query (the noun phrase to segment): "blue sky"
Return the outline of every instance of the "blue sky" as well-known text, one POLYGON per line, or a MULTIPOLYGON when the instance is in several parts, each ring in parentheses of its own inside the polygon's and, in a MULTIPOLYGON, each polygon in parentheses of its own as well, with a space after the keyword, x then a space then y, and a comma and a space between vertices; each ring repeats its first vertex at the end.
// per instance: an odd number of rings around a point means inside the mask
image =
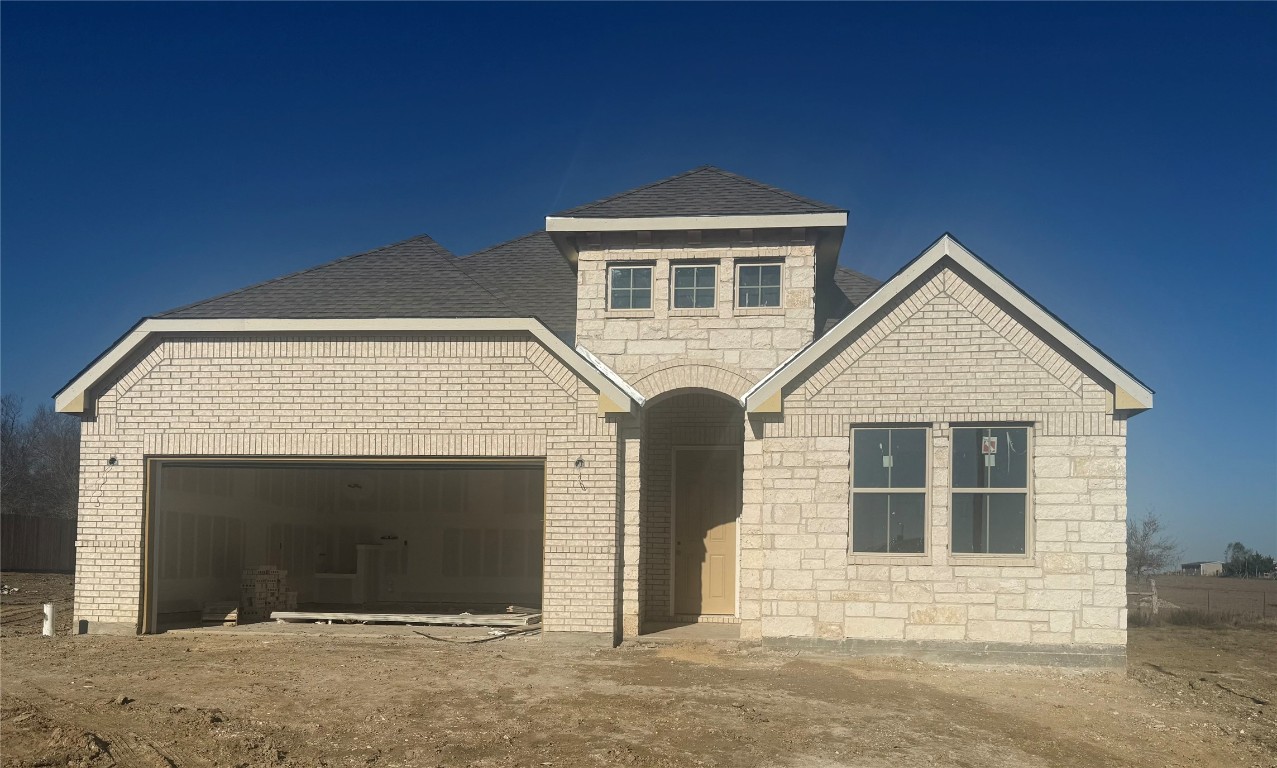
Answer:
POLYGON ((1275 4, 436 5, 178 4, 100 5, 3 3, 1 52, 2 390, 39 404, 140 317, 243 285, 424 232, 460 254, 539 228, 545 214, 704 164, 714 164, 851 210, 842 263, 883 279, 948 230, 1158 391, 1157 408, 1130 423, 1129 506, 1133 515, 1155 509, 1194 559, 1217 558, 1231 539, 1277 553, 1277 26, 1275 4))

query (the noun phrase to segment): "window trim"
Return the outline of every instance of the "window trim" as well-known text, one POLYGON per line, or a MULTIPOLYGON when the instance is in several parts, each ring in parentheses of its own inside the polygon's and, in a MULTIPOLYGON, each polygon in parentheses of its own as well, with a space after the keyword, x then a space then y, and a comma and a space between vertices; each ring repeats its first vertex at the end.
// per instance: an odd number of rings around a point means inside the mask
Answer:
MULTIPOLYGON (((624 262, 607 264, 606 279, 606 304, 608 313, 634 313, 649 314, 654 312, 655 300, 655 264, 648 262, 624 262), (645 269, 649 271, 649 306, 642 308, 618 308, 613 306, 613 274, 619 270, 627 270, 631 271, 645 269)), ((631 300, 633 288, 625 289, 631 291, 631 300)))
MULTIPOLYGON (((671 262, 669 276, 669 309, 681 313, 713 313, 717 311, 718 305, 719 283, 719 266, 717 262, 685 261, 683 262, 671 262), (713 269, 713 279, 710 288, 713 294, 713 303, 707 307, 680 307, 675 304, 676 281, 676 272, 681 269, 703 269, 708 268, 713 269)), ((692 290, 704 290, 704 287, 696 286, 692 290)))
POLYGON ((929 559, 932 552, 931 511, 934 456, 932 423, 889 423, 883 424, 863 423, 852 425, 848 434, 849 446, 849 494, 847 504, 848 536, 846 550, 849 564, 897 564, 929 559), (858 552, 854 550, 854 502, 856 493, 921 493, 923 497, 923 548, 921 552, 858 552), (884 429, 893 430, 918 429, 923 431, 925 448, 925 471, 923 485, 919 488, 857 488, 855 484, 855 431, 871 429, 884 429))
POLYGON ((734 265, 733 306, 736 311, 742 313, 755 313, 763 314, 776 312, 785 308, 785 280, 784 259, 767 258, 752 260, 737 260, 734 265), (779 276, 778 291, 779 303, 774 306, 761 306, 746 307, 741 302, 741 291, 743 287, 741 280, 741 267, 750 267, 779 266, 779 276))
POLYGON ((985 561, 993 561, 997 565, 1011 565, 1034 561, 1035 522, 1034 487, 1035 424, 1022 422, 989 423, 954 423, 950 425, 948 442, 949 458, 948 472, 949 536, 948 546, 950 562, 954 564, 983 565, 985 561), (1012 488, 981 488, 959 487, 953 484, 953 454, 956 443, 955 434, 958 429, 1006 429, 1021 428, 1026 430, 1026 473, 1024 486, 1012 488), (953 551, 954 516, 954 496, 959 493, 970 494, 988 494, 992 493, 1023 494, 1025 498, 1025 534, 1024 551, 1020 553, 996 553, 982 552, 960 553, 953 551))

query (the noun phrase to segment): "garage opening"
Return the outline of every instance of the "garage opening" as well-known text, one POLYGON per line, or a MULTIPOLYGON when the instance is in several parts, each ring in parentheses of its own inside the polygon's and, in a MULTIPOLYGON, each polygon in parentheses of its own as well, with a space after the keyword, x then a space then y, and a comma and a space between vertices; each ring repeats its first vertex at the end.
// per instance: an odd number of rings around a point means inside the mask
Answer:
POLYGON ((255 601, 300 611, 394 614, 475 613, 504 611, 511 605, 539 611, 541 603, 544 514, 544 462, 447 461, 379 462, 156 460, 151 467, 151 519, 148 535, 148 576, 144 590, 144 632, 200 624, 216 611, 239 605, 241 623, 270 617, 254 614, 255 601))

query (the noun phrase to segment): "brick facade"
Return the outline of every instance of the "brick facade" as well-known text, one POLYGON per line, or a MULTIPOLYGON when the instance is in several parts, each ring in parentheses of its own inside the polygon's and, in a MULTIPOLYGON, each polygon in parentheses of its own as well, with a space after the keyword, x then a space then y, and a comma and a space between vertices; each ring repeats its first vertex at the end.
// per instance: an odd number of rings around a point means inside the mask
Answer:
POLYGON ((546 630, 613 634, 618 619, 616 594, 618 479, 617 423, 597 414, 597 394, 541 345, 526 335, 477 334, 453 337, 405 334, 380 337, 228 336, 166 339, 151 345, 131 369, 99 390, 94 414, 84 419, 75 605, 76 619, 131 630, 138 622, 144 510, 144 456, 403 457, 544 457, 546 468, 544 599, 546 630))

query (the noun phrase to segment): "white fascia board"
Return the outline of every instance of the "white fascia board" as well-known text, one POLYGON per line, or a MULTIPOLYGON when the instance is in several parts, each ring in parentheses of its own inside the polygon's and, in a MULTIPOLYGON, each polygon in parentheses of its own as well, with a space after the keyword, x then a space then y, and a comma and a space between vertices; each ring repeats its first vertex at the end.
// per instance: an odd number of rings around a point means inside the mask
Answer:
POLYGON ((1144 409, 1153 408, 1153 392, 1122 369, 960 244, 951 235, 945 234, 936 243, 879 289, 822 337, 805 348, 779 371, 773 373, 746 396, 746 412, 752 412, 850 335, 859 325, 872 316, 943 258, 948 257, 1118 387, 1125 391, 1144 409))
POLYGON ((546 218, 546 232, 656 231, 790 228, 823 227, 845 227, 847 223, 847 212, 827 212, 825 213, 757 215, 636 217, 618 218, 570 217, 551 216, 546 218))
POLYGON ((645 404, 645 398, 618 374, 582 345, 578 345, 576 349, 578 353, 599 370, 615 384, 627 393, 631 401, 641 407, 645 404))
POLYGON ((63 413, 83 413, 86 409, 85 395, 87 391, 154 334, 211 333, 250 333, 331 332, 354 333, 405 332, 527 332, 601 393, 614 402, 632 409, 636 402, 628 391, 536 320, 531 318, 383 318, 351 319, 174 319, 152 318, 144 321, 65 387, 55 395, 55 409, 63 413))

